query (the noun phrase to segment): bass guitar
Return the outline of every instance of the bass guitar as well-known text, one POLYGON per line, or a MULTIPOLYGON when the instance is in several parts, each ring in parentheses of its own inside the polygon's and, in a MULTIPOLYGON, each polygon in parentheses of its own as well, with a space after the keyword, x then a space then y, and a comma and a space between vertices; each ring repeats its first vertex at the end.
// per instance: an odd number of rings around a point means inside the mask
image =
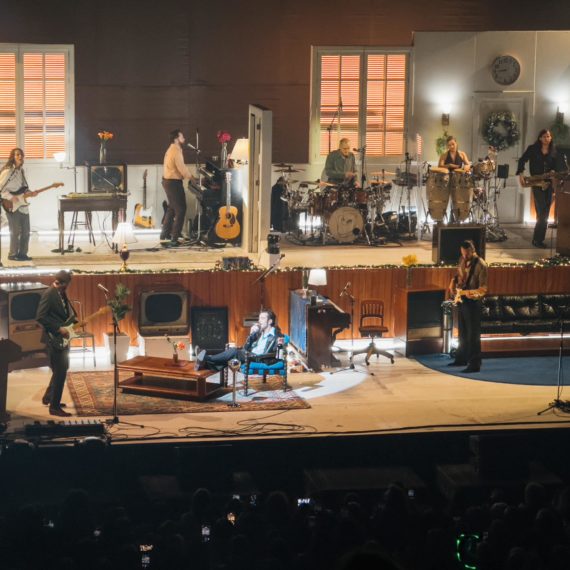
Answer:
POLYGON ((143 204, 137 203, 134 210, 134 218, 133 222, 135 227, 153 229, 154 225, 152 217, 152 208, 147 208, 147 177, 148 171, 146 168, 143 174, 143 204))
POLYGON ((66 348, 74 338, 78 338, 78 337, 87 323, 99 316, 110 312, 110 307, 105 306, 100 308, 94 313, 85 318, 82 322, 73 322, 75 316, 71 316, 62 327, 67 331, 68 336, 65 336, 59 333, 56 334, 48 332, 47 334, 49 343, 51 347, 57 350, 62 350, 66 348))
POLYGON ((219 218, 214 229, 217 236, 222 239, 227 240, 232 240, 237 238, 240 234, 241 230, 240 225, 237 219, 238 211, 236 207, 231 205, 231 172, 225 172, 226 180, 226 205, 221 207, 218 214, 219 218))
POLYGON ((6 212, 11 213, 18 211, 22 207, 28 205, 27 198, 34 197, 43 192, 51 189, 60 187, 64 185, 62 182, 57 182, 45 187, 31 192, 27 186, 22 186, 17 192, 11 193, 11 198, 2 198, 2 206, 6 212))

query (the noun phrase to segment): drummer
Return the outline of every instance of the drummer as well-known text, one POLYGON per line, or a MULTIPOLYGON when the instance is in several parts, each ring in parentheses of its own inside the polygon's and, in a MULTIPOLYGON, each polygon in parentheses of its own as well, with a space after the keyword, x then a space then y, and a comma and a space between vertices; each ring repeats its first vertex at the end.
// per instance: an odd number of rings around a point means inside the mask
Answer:
POLYGON ((450 171, 461 169, 466 171, 470 171, 471 164, 465 152, 459 150, 456 138, 453 135, 446 138, 447 151, 442 154, 439 159, 438 167, 442 168, 446 168, 450 171))
POLYGON ((339 142, 339 148, 329 153, 326 160, 324 172, 328 182, 335 184, 342 184, 353 185, 357 177, 355 156, 351 151, 351 145, 348 138, 342 138, 339 142))

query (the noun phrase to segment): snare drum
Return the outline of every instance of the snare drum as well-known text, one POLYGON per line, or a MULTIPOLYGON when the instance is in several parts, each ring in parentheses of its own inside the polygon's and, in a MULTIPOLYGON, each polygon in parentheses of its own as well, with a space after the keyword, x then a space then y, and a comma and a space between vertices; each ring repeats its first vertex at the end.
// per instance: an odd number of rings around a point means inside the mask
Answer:
POLYGON ((447 169, 439 168, 432 168, 427 178, 426 189, 428 204, 428 210, 432 219, 437 222, 443 221, 447 208, 450 196, 449 177, 449 173, 447 169))
POLYGON ((365 189, 356 189, 354 195, 354 201, 357 205, 361 206, 365 206, 368 202, 369 198, 371 192, 367 188, 365 189))
POLYGON ((340 207, 333 211, 328 218, 328 228, 331 235, 338 243, 352 243, 360 236, 364 228, 364 221, 362 215, 356 208, 348 207, 340 207))
POLYGON ((471 173, 460 170, 457 170, 451 173, 450 180, 452 207, 453 213, 456 221, 463 221, 468 218, 473 198, 474 190, 473 178, 471 173))
POLYGON ((337 205, 339 200, 339 191, 335 188, 327 188, 324 192, 324 207, 323 211, 327 211, 329 212, 334 209, 337 205))

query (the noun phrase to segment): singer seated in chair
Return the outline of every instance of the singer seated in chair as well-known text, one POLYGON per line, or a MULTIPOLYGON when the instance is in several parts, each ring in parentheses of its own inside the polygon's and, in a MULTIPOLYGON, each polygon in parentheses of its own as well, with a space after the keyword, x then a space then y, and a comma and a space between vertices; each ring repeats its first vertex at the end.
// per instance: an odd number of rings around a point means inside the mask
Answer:
POLYGON ((251 327, 250 333, 243 347, 244 348, 231 347, 218 354, 208 355, 206 350, 201 350, 196 346, 196 362, 195 366, 196 370, 206 369, 217 370, 223 369, 227 364, 229 360, 236 359, 243 363, 247 361, 253 361, 259 359, 266 359, 276 354, 278 341, 278 338, 281 334, 279 329, 276 325, 276 318, 275 313, 271 310, 267 309, 260 312, 258 322, 251 327))
POLYGON ((339 148, 329 153, 326 160, 323 179, 326 175, 326 181, 335 184, 353 184, 356 180, 357 173, 355 157, 351 150, 351 145, 349 139, 343 137, 339 142, 339 148))

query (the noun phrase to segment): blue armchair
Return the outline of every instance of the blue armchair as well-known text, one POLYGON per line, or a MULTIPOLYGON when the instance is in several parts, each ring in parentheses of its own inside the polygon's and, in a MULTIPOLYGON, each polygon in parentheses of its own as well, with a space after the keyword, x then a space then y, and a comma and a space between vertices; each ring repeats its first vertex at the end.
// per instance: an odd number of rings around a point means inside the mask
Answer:
POLYGON ((277 346, 277 352, 268 353, 260 355, 256 355, 248 353, 246 362, 241 366, 241 372, 245 375, 244 382, 244 392, 247 397, 248 391, 248 383, 250 375, 262 375, 265 383, 267 379, 267 375, 279 375, 283 377, 283 391, 285 392, 289 387, 287 381, 287 346, 290 340, 289 335, 284 335, 280 338, 284 340, 277 346))

